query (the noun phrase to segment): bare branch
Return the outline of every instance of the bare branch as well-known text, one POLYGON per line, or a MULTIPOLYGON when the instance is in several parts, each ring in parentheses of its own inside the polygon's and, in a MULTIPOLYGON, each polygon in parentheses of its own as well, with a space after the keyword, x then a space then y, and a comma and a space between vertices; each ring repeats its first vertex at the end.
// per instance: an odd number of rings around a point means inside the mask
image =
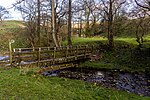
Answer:
POLYGON ((125 0, 119 4, 115 10, 113 14, 114 15, 115 15, 118 9, 122 7, 121 6, 127 1, 125 0))
POLYGON ((150 11, 150 1, 147 3, 149 3, 148 6, 141 5, 137 0, 135 0, 136 4, 141 7, 150 11))

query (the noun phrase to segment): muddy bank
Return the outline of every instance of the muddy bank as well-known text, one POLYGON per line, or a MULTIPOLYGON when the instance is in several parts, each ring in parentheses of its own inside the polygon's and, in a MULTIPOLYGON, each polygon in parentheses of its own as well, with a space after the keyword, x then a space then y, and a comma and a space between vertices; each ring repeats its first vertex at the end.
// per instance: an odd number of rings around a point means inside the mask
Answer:
POLYGON ((133 73, 125 72, 117 70, 108 70, 110 71, 102 70, 96 70, 92 69, 92 70, 80 68, 69 68, 67 69, 59 70, 51 72, 44 72, 43 74, 47 76, 55 76, 68 78, 72 79, 76 79, 86 81, 86 82, 102 86, 110 88, 113 88, 126 91, 129 92, 135 93, 140 95, 149 96, 150 96, 150 82, 149 84, 150 77, 148 76, 144 73, 133 73))

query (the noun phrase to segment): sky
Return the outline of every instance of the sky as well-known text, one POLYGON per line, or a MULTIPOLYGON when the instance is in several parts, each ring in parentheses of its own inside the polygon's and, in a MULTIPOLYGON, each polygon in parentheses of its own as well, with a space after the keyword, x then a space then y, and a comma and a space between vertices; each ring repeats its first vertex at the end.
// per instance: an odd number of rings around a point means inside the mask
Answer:
MULTIPOLYGON (((20 12, 16 10, 12 9, 8 9, 8 10, 10 13, 12 18, 8 18, 10 19, 15 20, 22 20, 22 18, 20 12)), ((6 9, 11 7, 13 3, 15 3, 16 0, 0 0, 0 5, 6 8, 6 9)))

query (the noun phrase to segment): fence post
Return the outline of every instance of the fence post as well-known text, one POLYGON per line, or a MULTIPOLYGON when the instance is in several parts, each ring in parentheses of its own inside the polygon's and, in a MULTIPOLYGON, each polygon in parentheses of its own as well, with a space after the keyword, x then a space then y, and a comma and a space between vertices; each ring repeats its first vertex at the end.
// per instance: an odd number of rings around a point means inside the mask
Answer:
POLYGON ((33 47, 32 49, 33 53, 35 51, 35 47, 33 47))
POLYGON ((85 47, 84 58, 86 58, 86 57, 87 45, 85 47))
POLYGON ((38 53, 38 67, 40 67, 40 59, 41 55, 40 57, 41 53, 41 48, 39 48, 38 53))
POLYGON ((48 47, 48 52, 50 49, 50 47, 48 47))
POLYGON ((53 64, 55 64, 56 52, 56 47, 54 47, 53 56, 53 64))
POLYGON ((78 46, 76 46, 76 55, 75 60, 77 60, 78 56, 78 46))
POLYGON ((10 62, 10 66, 12 63, 12 51, 11 42, 9 40, 9 54, 10 62))
POLYGON ((12 65, 12 45, 11 44, 15 42, 14 40, 10 40, 9 43, 9 55, 10 61, 10 65, 12 65))
POLYGON ((68 51, 69 47, 67 45, 66 50, 66 61, 67 63, 68 51))
POLYGON ((19 52, 21 52, 21 48, 19 48, 19 52))
POLYGON ((35 58, 36 58, 35 49, 35 47, 32 47, 32 53, 33 51, 32 57, 35 58))
POLYGON ((91 52, 93 55, 94 51, 94 45, 92 45, 92 50, 91 52))

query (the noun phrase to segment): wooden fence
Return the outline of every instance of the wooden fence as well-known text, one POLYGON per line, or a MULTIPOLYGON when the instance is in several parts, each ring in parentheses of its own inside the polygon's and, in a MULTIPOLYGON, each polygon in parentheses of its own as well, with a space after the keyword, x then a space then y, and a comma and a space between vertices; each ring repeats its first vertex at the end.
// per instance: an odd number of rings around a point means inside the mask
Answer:
POLYGON ((83 45, 85 46, 77 46, 55 47, 52 48, 50 47, 31 48, 14 48, 10 54, 13 57, 10 57, 10 63, 16 65, 22 65, 37 64, 37 66, 41 66, 54 65, 68 63, 81 60, 90 58, 90 56, 93 51, 93 46, 83 45))

